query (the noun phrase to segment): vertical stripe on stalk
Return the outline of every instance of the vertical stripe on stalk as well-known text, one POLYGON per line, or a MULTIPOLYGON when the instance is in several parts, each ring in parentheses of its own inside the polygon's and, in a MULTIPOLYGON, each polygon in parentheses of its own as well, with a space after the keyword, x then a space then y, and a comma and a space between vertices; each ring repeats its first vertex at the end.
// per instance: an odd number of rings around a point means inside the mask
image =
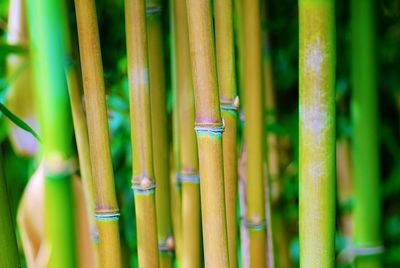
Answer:
POLYGON ((75 0, 75 5, 80 53, 87 122, 92 172, 94 183, 96 206, 96 220, 98 225, 99 237, 100 263, 101 267, 121 267, 121 254, 118 222, 119 210, 116 197, 110 147, 108 121, 103 74, 103 70, 97 21, 96 9, 94 0, 75 0))
POLYGON ((160 266, 165 268, 173 266, 173 243, 171 221, 169 175, 170 177, 169 162, 169 150, 167 126, 167 120, 166 95, 163 36, 161 20, 162 16, 162 4, 160 0, 146 0, 146 17, 148 38, 150 91, 152 132, 154 164, 154 174, 157 179, 156 204, 157 223, 160 264, 160 266))
POLYGON ((238 231, 237 220, 237 198, 238 186, 237 163, 237 152, 236 148, 237 138, 237 121, 238 99, 236 95, 235 70, 234 53, 233 18, 233 9, 231 0, 214 0, 215 18, 216 53, 219 88, 221 107, 221 111, 225 126, 225 130, 223 140, 224 180, 227 227, 230 267, 237 267, 237 235, 238 231))
POLYGON ((153 166, 153 154, 150 101, 148 66, 147 41, 145 13, 145 0, 125 0, 125 14, 127 45, 128 72, 130 95, 130 109, 131 131, 132 155, 132 186, 134 193, 137 229, 139 267, 159 267, 159 258, 157 238, 156 206, 155 201, 155 184, 153 166))
POLYGON ((200 169, 202 218, 205 264, 206 267, 229 267, 229 262, 225 205, 223 162, 222 136, 223 126, 220 112, 217 75, 215 62, 213 32, 210 1, 187 0, 188 21, 189 29, 189 39, 192 67, 192 73, 195 96, 196 119, 195 122, 198 146, 199 164, 200 169))
POLYGON ((353 214, 354 228, 354 242, 356 249, 355 267, 382 267, 382 254, 383 250, 381 236, 381 218, 382 220, 380 185, 379 156, 378 113, 378 101, 376 43, 376 1, 372 0, 360 1, 351 0, 351 27, 352 33, 351 37, 352 47, 352 83, 353 87, 351 105, 353 128, 352 150, 354 202, 353 214))
POLYGON ((300 204, 299 218, 300 232, 300 267, 334 267, 335 202, 335 72, 335 37, 334 0, 299 0, 299 27, 300 32, 299 39, 299 75, 300 79, 299 90, 300 99, 299 104, 299 140, 300 146, 299 151, 300 171, 299 192, 300 204))

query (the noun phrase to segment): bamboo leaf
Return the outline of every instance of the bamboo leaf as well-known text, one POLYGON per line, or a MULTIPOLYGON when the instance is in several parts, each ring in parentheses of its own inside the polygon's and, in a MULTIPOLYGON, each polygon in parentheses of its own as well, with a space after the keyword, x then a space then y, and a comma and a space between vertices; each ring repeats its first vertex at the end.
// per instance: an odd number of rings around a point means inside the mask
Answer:
POLYGON ((8 118, 14 123, 21 128, 32 134, 40 143, 41 141, 41 140, 38 134, 26 123, 21 119, 19 118, 9 110, 1 103, 0 104, 0 111, 8 118))

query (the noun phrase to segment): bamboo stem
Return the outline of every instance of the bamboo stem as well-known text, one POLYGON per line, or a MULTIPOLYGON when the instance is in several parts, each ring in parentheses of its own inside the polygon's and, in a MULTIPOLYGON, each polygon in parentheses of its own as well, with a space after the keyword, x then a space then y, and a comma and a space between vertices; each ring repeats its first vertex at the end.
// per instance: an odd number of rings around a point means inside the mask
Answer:
POLYGON ((125 7, 126 30, 127 42, 128 76, 129 77, 131 132, 133 164, 132 185, 134 192, 136 212, 138 247, 139 266, 144 267, 159 267, 159 257, 157 243, 157 229, 155 195, 154 191, 155 187, 153 164, 151 117, 148 66, 147 41, 145 15, 145 0, 125 0, 125 7))
POLYGON ((100 266, 105 267, 121 267, 121 255, 118 220, 119 222, 119 211, 115 192, 114 179, 110 149, 108 122, 103 75, 103 71, 100 48, 99 34, 97 24, 97 18, 95 4, 94 0, 76 0, 75 4, 77 20, 79 45, 82 68, 84 95, 85 93, 85 103, 88 127, 90 153, 93 178, 94 182, 96 205, 96 219, 99 232, 100 266))
POLYGON ((199 155, 201 198, 203 235, 204 245, 205 267, 229 267, 229 262, 224 190, 223 156, 222 139, 223 124, 220 112, 217 75, 215 63, 213 33, 210 1, 187 0, 188 21, 189 29, 189 38, 195 95, 196 121, 195 121, 199 155))
POLYGON ((167 126, 167 117, 166 98, 165 75, 162 28, 161 19, 162 4, 160 0, 146 0, 146 16, 148 39, 150 93, 151 109, 152 135, 154 163, 154 174, 157 180, 156 205, 158 240, 160 255, 160 267, 173 267, 173 244, 171 220, 170 198, 169 175, 170 177, 169 164, 169 150, 167 126))
POLYGON ((177 88, 178 93, 177 100, 177 104, 179 127, 179 168, 179 177, 181 185, 182 203, 182 214, 181 218, 182 238, 182 252, 181 263, 182 267, 201 267, 202 262, 201 231, 201 219, 200 188, 196 134, 193 127, 195 120, 195 114, 193 84, 191 70, 188 29, 187 13, 185 0, 176 0, 174 3, 174 17, 176 54, 177 88))
POLYGON ((230 267, 238 267, 237 255, 238 235, 237 215, 238 179, 237 164, 237 151, 236 147, 237 139, 238 99, 236 95, 235 67, 234 56, 233 16, 232 0, 214 0, 215 20, 217 71, 218 75, 221 112, 225 126, 223 141, 224 181, 227 226, 229 255, 230 267))
POLYGON ((300 164, 299 177, 299 207, 300 267, 334 267, 335 215, 335 5, 333 0, 299 0, 299 68, 300 72, 299 131, 299 160, 300 164))
POLYGON ((376 47, 375 40, 376 33, 375 12, 376 1, 351 1, 351 12, 352 20, 351 24, 352 36, 352 80, 353 86, 351 106, 353 125, 353 138, 352 142, 353 162, 354 202, 353 216, 354 228, 354 244, 360 255, 355 258, 356 267, 381 267, 381 255, 383 251, 381 237, 381 219, 382 215, 381 208, 380 181, 378 135, 378 104, 376 47), (370 252, 365 254, 362 252, 370 252))
POLYGON ((247 206, 246 222, 249 230, 249 256, 250 268, 262 263, 266 263, 266 231, 264 177, 264 136, 263 103, 262 80, 262 61, 261 36, 260 1, 256 0, 243 2, 244 22, 244 46, 245 50, 244 61, 244 93, 246 101, 249 105, 244 105, 244 112, 246 120, 244 131, 244 140, 247 152, 246 178, 247 206))
POLYGON ((5 179, 2 162, 3 164, 2 154, 0 148, 0 229, 2 233, 2 236, 0 240, 0 262, 4 268, 9 268, 20 267, 19 255, 18 250, 17 242, 15 234, 15 229, 13 223, 11 212, 10 202, 9 197, 7 190, 6 177, 5 179))
POLYGON ((98 244, 98 231, 95 214, 95 204, 94 189, 90 158, 88 135, 85 112, 84 113, 81 101, 80 87, 81 87, 78 76, 76 66, 72 64, 73 65, 68 66, 66 72, 70 102, 70 106, 72 114, 73 124, 75 132, 75 139, 78 151, 80 172, 82 180, 86 207, 93 248, 95 252, 96 266, 98 266, 99 251, 98 244))
POLYGON ((43 1, 27 1, 27 7, 30 24, 30 31, 31 51, 35 68, 37 96, 38 100, 40 129, 43 142, 42 149, 44 160, 45 188, 45 235, 48 258, 47 267, 75 267, 76 265, 74 206, 72 188, 71 174, 73 170, 69 158, 71 154, 72 129, 68 99, 68 94, 64 71, 66 50, 66 34, 63 30, 67 28, 61 1, 45 0, 43 1))
POLYGON ((173 148, 172 153, 173 167, 171 170, 172 174, 170 179, 171 187, 171 202, 174 237, 175 239, 175 248, 176 260, 178 264, 182 263, 182 249, 183 251, 182 242, 182 227, 181 229, 182 221, 182 211, 181 207, 182 203, 181 196, 181 184, 179 180, 180 162, 180 155, 179 148, 180 150, 179 123, 179 114, 178 107, 179 105, 177 81, 177 66, 176 57, 177 53, 176 46, 176 26, 174 21, 175 17, 174 4, 174 0, 169 0, 169 22, 172 35, 170 49, 171 53, 171 74, 173 103, 175 104, 172 109, 172 113, 173 133, 172 138, 173 148))

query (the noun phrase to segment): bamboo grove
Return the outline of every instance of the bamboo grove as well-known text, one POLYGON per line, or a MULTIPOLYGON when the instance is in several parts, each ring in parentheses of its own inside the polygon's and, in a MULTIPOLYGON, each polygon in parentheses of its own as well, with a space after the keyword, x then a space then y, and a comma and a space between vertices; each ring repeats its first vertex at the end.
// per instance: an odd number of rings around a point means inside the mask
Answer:
MULTIPOLYGON (((386 119, 379 115, 388 111, 380 108, 381 89, 397 83, 396 72, 387 71, 389 79, 381 84, 378 63, 400 54, 400 50, 379 51, 378 37, 382 24, 377 1, 303 0, 288 5, 272 0, 125 0, 110 1, 77 0, 7 0, 0 8, 6 14, 7 22, 0 30, 0 79, 0 267, 238 267, 388 267, 400 265, 398 236, 400 228, 396 193, 400 193, 400 145, 391 115, 386 119), (31 178, 22 183, 9 179, 17 172, 31 178), (382 155, 391 155, 391 160, 384 162, 382 155), (8 164, 16 158, 21 164, 8 164)), ((396 86, 390 106, 400 114, 400 94, 396 86)))

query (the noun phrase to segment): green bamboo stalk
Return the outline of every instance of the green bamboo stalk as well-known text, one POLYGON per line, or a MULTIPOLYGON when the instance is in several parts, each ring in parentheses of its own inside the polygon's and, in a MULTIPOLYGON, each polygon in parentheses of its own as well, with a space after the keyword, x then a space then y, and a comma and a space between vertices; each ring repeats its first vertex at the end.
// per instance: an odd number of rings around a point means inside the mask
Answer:
POLYGON ((194 80, 196 116, 195 124, 198 146, 200 176, 202 219, 204 248, 205 264, 206 267, 229 267, 229 262, 225 205, 222 138, 223 126, 220 109, 217 74, 215 62, 213 33, 210 1, 187 0, 189 39, 192 67, 192 76, 194 80))
POLYGON ((68 94, 64 71, 66 50, 66 37, 64 32, 66 19, 63 12, 62 2, 51 0, 27 1, 27 6, 30 29, 31 52, 35 69, 36 89, 39 107, 39 118, 42 141, 42 150, 44 161, 45 189, 45 236, 47 247, 48 260, 47 267, 75 267, 76 263, 74 209, 71 175, 73 170, 70 158, 71 154, 72 129, 68 99, 68 94))
POLYGON ((152 132, 154 171, 155 178, 157 179, 156 204, 157 223, 160 264, 160 267, 173 267, 173 244, 171 220, 169 178, 170 174, 169 165, 169 150, 167 126, 167 118, 165 76, 164 56, 163 47, 163 37, 161 19, 162 4, 161 0, 146 0, 146 18, 148 38, 148 50, 150 90, 152 132))
POLYGON ((247 182, 246 188, 247 204, 246 224, 249 231, 249 258, 250 268, 262 263, 266 263, 266 254, 267 250, 266 231, 264 177, 264 143, 265 138, 264 134, 263 103, 262 80, 262 64, 260 2, 257 0, 243 1, 244 47, 244 94, 246 101, 250 105, 244 105, 245 124, 244 133, 244 140, 247 152, 246 178, 247 182))
POLYGON ((378 101, 377 78, 376 44, 375 1, 351 1, 352 58, 352 81, 353 85, 351 109, 353 124, 352 157, 353 163, 354 201, 353 215, 354 219, 354 242, 356 249, 356 267, 381 267, 381 254, 383 250, 381 238, 381 201, 379 175, 378 126, 378 101))
POLYGON ((0 241, 0 262, 4 268, 9 268, 20 267, 20 265, 18 249, 14 226, 11 213, 11 209, 9 197, 7 190, 6 178, 5 178, 3 170, 3 164, 1 150, 0 151, 0 220, 0 229, 2 233, 0 241))
POLYGON ((179 146, 180 142, 179 131, 179 119, 178 108, 179 104, 177 88, 177 69, 176 56, 177 52, 176 47, 176 26, 174 22, 175 17, 174 4, 174 0, 169 0, 169 21, 171 32, 171 43, 170 47, 171 55, 171 69, 172 93, 174 105, 172 109, 172 116, 173 130, 172 141, 173 145, 172 156, 171 158, 173 163, 171 171, 171 176, 170 180, 171 188, 171 201, 172 217, 174 241, 175 246, 176 262, 178 263, 182 263, 182 238, 182 227, 181 229, 182 222, 181 218, 182 211, 181 207, 182 203, 181 198, 181 184, 179 180, 180 160, 179 146))
POLYGON ((130 105, 131 131, 133 164, 132 185, 134 193, 136 212, 138 247, 139 266, 144 267, 159 267, 159 257, 157 243, 157 229, 155 195, 154 191, 155 185, 153 166, 152 136, 148 66, 147 41, 145 14, 145 0, 125 0, 125 7, 128 71, 130 94, 130 105))
POLYGON ((119 218, 119 212, 115 190, 110 147, 107 112, 101 55, 95 3, 93 0, 76 0, 75 5, 77 20, 79 45, 82 68, 83 83, 88 129, 92 174, 94 182, 96 205, 95 209, 97 226, 99 231, 99 239, 100 263, 101 267, 121 267, 121 254, 118 222, 119 218))
POLYGON ((228 243, 230 267, 238 267, 237 248, 238 244, 237 205, 238 190, 237 155, 237 151, 236 147, 237 139, 238 99, 236 95, 236 83, 234 53, 233 14, 232 0, 216 0, 214 3, 215 17, 216 49, 217 69, 219 85, 220 103, 222 117, 224 121, 225 127, 223 141, 224 182, 227 226, 228 236, 228 243))
POLYGON ((300 145, 299 152, 299 207, 300 267, 334 267, 335 213, 335 2, 331 0, 299 0, 299 75, 300 79, 299 88, 300 99, 299 104, 299 141, 300 145))
POLYGON ((188 29, 187 13, 185 0, 176 0, 174 3, 174 12, 175 40, 177 83, 177 104, 179 128, 179 168, 179 179, 181 184, 182 204, 181 228, 182 234, 182 252, 181 263, 182 267, 201 267, 202 263, 201 230, 201 217, 200 188, 197 147, 196 134, 193 127, 195 122, 195 114, 193 84, 191 70, 188 29))

